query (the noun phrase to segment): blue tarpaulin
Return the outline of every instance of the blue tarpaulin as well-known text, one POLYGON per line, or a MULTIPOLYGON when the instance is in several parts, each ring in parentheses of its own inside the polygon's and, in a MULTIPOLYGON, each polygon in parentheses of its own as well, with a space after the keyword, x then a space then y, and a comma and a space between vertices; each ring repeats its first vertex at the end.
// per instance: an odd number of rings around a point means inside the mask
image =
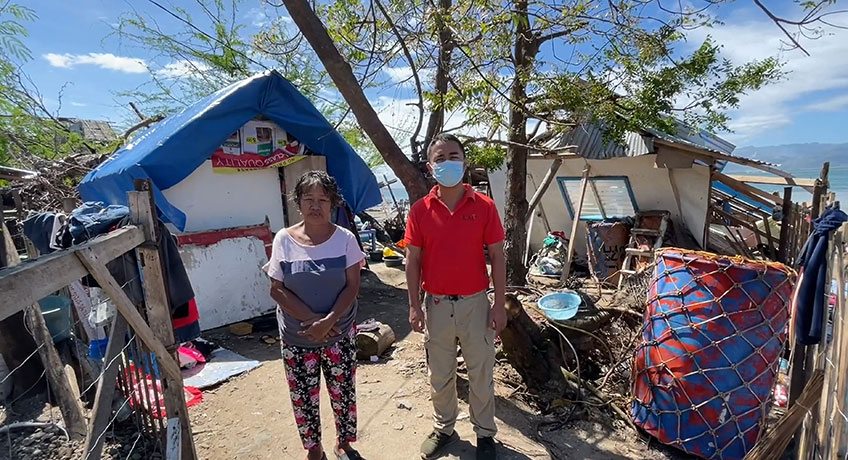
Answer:
POLYGON ((150 178, 154 187, 154 197, 163 219, 172 223, 181 230, 185 229, 186 217, 183 212, 169 203, 161 192, 175 185, 187 177, 199 166, 235 131, 260 114, 287 131, 313 152, 327 157, 327 170, 338 182, 344 198, 355 214, 380 203, 382 199, 376 178, 366 164, 306 97, 276 71, 269 71, 233 84, 164 119, 128 144, 87 175, 79 185, 79 191, 83 200, 127 205, 127 192, 134 189, 133 179, 150 178))

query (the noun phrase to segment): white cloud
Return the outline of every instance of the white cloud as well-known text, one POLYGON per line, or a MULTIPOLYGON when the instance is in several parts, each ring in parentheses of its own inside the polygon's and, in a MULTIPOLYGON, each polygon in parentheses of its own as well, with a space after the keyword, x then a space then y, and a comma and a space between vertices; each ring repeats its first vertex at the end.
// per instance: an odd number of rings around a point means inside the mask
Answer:
POLYGON ((105 69, 119 71, 125 73, 146 73, 148 70, 144 60, 135 58, 121 56, 117 56, 111 53, 66 54, 48 53, 43 56, 51 66, 62 68, 73 68, 79 65, 93 65, 105 69))
POLYGON ((157 76, 163 78, 177 79, 186 77, 200 72, 204 72, 210 70, 209 66, 201 62, 190 60, 183 60, 169 63, 162 68, 153 72, 157 76))
POLYGON ((731 113, 732 119, 728 126, 736 132, 726 135, 731 141, 739 143, 791 124, 794 118, 804 110, 811 111, 837 110, 848 105, 848 95, 818 104, 807 104, 808 100, 819 98, 822 92, 848 88, 848 60, 838 58, 848 54, 848 41, 840 30, 815 40, 807 40, 802 43, 811 56, 807 57, 799 50, 781 52, 783 36, 778 28, 764 16, 758 16, 756 21, 746 21, 734 22, 733 18, 726 19, 725 24, 709 29, 699 29, 689 33, 689 39, 695 47, 709 34, 715 42, 723 46, 721 54, 737 65, 771 56, 778 56, 785 64, 783 69, 787 74, 782 80, 740 98, 740 109, 731 113))
POLYGON ((805 106, 805 110, 812 111, 825 111, 825 112, 842 110, 848 106, 848 94, 845 94, 805 106))
POLYGON ((72 101, 71 103, 70 101, 70 105, 76 107, 86 107, 87 105, 88 104, 84 103, 72 101))
MULTIPOLYGON (((384 67, 382 70, 385 75, 387 75, 392 82, 400 85, 400 86, 413 88, 415 85, 412 68, 409 66, 398 66, 394 67, 384 67)), ((422 84, 425 88, 432 86, 435 77, 435 73, 433 69, 421 69, 417 72, 422 84)))

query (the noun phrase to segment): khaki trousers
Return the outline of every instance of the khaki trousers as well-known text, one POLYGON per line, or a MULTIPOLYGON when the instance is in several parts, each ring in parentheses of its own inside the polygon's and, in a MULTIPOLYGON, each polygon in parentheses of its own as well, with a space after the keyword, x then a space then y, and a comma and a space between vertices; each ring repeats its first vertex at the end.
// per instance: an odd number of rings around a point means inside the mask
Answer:
POLYGON ((489 328, 489 316, 490 304, 485 291, 474 295, 461 297, 425 295, 425 315, 426 319, 425 342, 434 414, 435 429, 448 435, 453 432, 458 413, 457 391, 456 386, 457 350, 456 346, 458 340, 467 368, 469 383, 470 420, 478 437, 490 437, 496 435, 493 371, 495 356, 494 340, 496 332, 489 328))

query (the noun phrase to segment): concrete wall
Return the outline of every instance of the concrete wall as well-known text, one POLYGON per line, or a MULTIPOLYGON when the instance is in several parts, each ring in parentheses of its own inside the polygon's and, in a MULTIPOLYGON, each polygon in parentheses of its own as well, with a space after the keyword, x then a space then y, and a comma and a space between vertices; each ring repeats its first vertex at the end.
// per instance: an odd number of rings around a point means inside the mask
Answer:
POLYGON ((268 216, 273 233, 283 227, 283 209, 281 187, 277 168, 227 174, 213 173, 211 161, 207 160, 181 182, 163 191, 166 198, 175 206, 184 212, 187 218, 185 232, 202 231, 261 224, 268 216))
POLYGON ((180 247, 180 254, 195 292, 199 315, 201 329, 206 330, 256 317, 273 310, 276 306, 269 293, 270 283, 268 278, 260 269, 268 260, 264 243, 261 239, 253 237, 237 237, 223 240, 211 245, 184 245, 180 247))
MULTIPOLYGON (((710 183, 708 166, 694 165, 690 168, 667 169, 654 167, 656 155, 646 155, 638 157, 603 160, 587 160, 577 158, 565 160, 558 171, 557 177, 581 177, 586 160, 591 166, 591 176, 628 176, 638 210, 670 210, 676 228, 687 227, 698 243, 703 245, 703 240, 710 183), (677 195, 672 186, 672 179, 676 185, 677 195), (675 195, 681 200, 679 208, 675 195)), ((555 178, 540 202, 552 228, 570 234, 572 221, 555 178)), ((540 184, 551 164, 551 160, 528 160, 528 173, 533 179, 528 178, 527 199, 531 198, 535 190, 534 184, 540 184)), ((505 170, 490 172, 490 180, 496 204, 500 213, 504 216, 505 170)), ((546 233, 538 207, 535 211, 536 219, 532 229, 531 250, 537 251, 546 233)), ((578 258, 586 259, 585 223, 581 223, 578 228, 576 252, 578 258)))

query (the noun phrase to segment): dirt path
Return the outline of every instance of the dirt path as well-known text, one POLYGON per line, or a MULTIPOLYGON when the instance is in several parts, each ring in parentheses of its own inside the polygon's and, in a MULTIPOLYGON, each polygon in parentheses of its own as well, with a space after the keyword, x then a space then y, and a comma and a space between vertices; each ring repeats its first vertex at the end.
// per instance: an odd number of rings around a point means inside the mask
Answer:
MULTIPOLYGON (((417 459, 420 443, 432 428, 431 411, 421 335, 410 331, 408 322, 404 272, 379 266, 374 267, 376 276, 370 274, 364 278, 358 319, 375 318, 392 326, 398 338, 394 351, 376 363, 361 363, 358 372, 359 441, 356 445, 364 458, 371 460, 396 459, 417 459)), ((261 341, 259 333, 239 339, 224 331, 216 331, 205 336, 245 356, 262 361, 262 367, 205 392, 202 404, 190 409, 199 457, 205 459, 285 459, 300 460, 305 458, 295 427, 278 345, 268 345, 261 341)), ((614 430, 599 424, 578 421, 572 426, 546 436, 550 449, 556 451, 558 458, 589 459, 668 459, 667 454, 651 449, 625 429, 614 430)), ((499 453, 502 460, 552 459, 547 447, 537 441, 535 430, 539 420, 532 410, 508 399, 512 389, 497 384, 497 404, 499 453)), ((473 459, 476 439, 467 416, 467 383, 460 373, 459 387, 461 418, 456 427, 462 439, 451 447, 442 458, 473 459)), ((335 432, 326 392, 322 390, 322 420, 325 448, 330 449, 335 432)))

